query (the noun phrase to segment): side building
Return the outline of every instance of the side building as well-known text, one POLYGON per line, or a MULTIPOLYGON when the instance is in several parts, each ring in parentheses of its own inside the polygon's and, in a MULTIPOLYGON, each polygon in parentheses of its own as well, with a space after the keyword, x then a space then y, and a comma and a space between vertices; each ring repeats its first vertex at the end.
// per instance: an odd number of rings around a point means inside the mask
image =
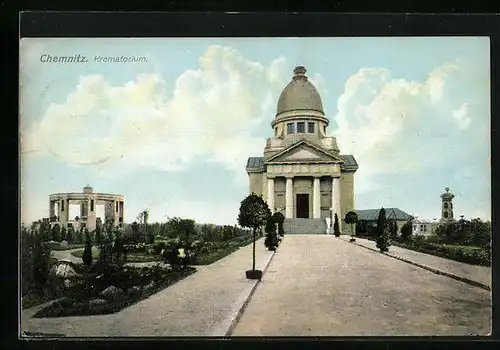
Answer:
MULTIPOLYGON (((360 234, 373 235, 376 228, 379 215, 381 209, 367 209, 363 210, 355 210, 358 215, 358 229, 360 234)), ((384 208, 386 220, 391 221, 395 221, 397 226, 397 231, 399 235, 402 227, 408 221, 413 219, 413 216, 397 208, 384 208)))

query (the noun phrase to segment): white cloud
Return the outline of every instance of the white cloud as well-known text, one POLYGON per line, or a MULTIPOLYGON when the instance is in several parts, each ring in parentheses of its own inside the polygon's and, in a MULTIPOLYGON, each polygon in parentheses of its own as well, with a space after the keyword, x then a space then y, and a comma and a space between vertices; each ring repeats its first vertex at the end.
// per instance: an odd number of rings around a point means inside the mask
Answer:
POLYGON ((168 87, 159 75, 141 75, 121 86, 112 86, 103 76, 97 75, 84 76, 63 103, 50 105, 38 124, 22 137, 21 149, 24 154, 33 151, 53 154, 67 164, 79 164, 92 165, 102 173, 110 172, 118 166, 126 168, 147 167, 170 171, 182 170, 197 156, 204 156, 209 161, 222 163, 228 170, 237 172, 237 179, 246 181, 244 165, 248 156, 261 153, 264 139, 254 135, 255 131, 274 111, 274 101, 286 82, 285 67, 286 61, 282 58, 274 60, 268 67, 249 61, 234 49, 220 46, 210 46, 199 60, 199 69, 188 70, 178 78, 173 89, 172 98, 167 99, 168 87))
MULTIPOLYGON (((341 152, 354 155, 360 165, 357 175, 357 194, 377 189, 373 177, 380 174, 395 173, 410 173, 420 171, 444 160, 433 156, 437 154, 450 153, 449 137, 448 133, 466 129, 471 124, 469 99, 478 101, 473 91, 456 90, 456 86, 463 86, 465 82, 469 83, 475 79, 474 72, 452 63, 446 63, 430 71, 426 80, 419 82, 393 78, 387 69, 375 68, 363 68, 346 81, 344 91, 338 100, 338 114, 334 117, 339 128, 331 131, 331 135, 337 137, 341 152), (433 141, 432 146, 427 142, 431 137, 433 141)), ((473 83, 484 88, 489 85, 488 81, 477 78, 473 83)), ((482 104, 486 108, 488 101, 483 94, 482 104)), ((487 116, 483 114, 481 122, 487 122, 487 116)), ((452 153, 459 152, 453 147, 452 153)))
POLYGON ((453 111, 453 116, 456 120, 461 130, 462 129, 466 129, 469 125, 471 121, 471 117, 468 114, 468 104, 464 102, 459 109, 453 111))

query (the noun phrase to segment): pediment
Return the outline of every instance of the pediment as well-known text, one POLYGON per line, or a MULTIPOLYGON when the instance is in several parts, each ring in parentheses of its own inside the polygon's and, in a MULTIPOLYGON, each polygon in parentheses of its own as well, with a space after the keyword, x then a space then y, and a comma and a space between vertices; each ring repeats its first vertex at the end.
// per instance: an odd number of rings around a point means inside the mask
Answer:
POLYGON ((343 162, 341 158, 334 155, 329 152, 323 150, 308 143, 303 141, 288 148, 282 151, 268 159, 265 163, 288 163, 317 162, 332 162, 339 163, 343 162))

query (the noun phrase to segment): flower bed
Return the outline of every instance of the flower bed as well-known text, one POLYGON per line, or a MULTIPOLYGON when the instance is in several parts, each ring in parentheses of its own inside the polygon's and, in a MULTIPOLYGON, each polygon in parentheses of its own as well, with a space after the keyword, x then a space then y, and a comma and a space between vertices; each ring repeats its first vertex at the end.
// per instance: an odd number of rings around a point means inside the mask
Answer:
MULTIPOLYGON (((99 267, 78 277, 73 279, 74 285, 64 291, 64 297, 52 303, 35 314, 35 318, 92 315, 99 315, 115 313, 159 291, 196 272, 195 268, 187 267, 180 270, 172 270, 163 266, 158 265, 151 267, 131 267, 119 268, 111 266, 99 267)), ((84 271, 84 267, 78 266, 77 270, 84 271)))
MULTIPOLYGON (((162 260, 159 255, 149 254, 145 252, 138 251, 134 251, 126 254, 127 259, 126 262, 131 263, 136 263, 149 262, 160 261, 162 260)), ((92 251, 92 257, 95 261, 99 256, 99 249, 93 246, 92 251)), ((71 253, 73 256, 81 258, 83 255, 83 250, 78 250, 71 253)))
POLYGON ((56 251, 61 251, 74 249, 83 248, 85 247, 85 244, 83 244, 77 243, 64 245, 60 243, 49 243, 48 245, 49 249, 56 251))

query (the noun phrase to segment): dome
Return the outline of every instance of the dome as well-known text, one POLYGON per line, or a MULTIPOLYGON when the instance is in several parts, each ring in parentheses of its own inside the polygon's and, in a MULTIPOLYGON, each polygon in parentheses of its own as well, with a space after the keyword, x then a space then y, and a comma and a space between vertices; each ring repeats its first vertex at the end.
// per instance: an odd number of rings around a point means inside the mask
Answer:
POLYGON ((83 193, 93 193, 93 188, 89 185, 85 186, 83 189, 83 193))
POLYGON ((324 115, 323 107, 321 98, 314 85, 310 82, 305 74, 307 70, 303 67, 299 66, 294 69, 294 75, 292 80, 283 90, 279 98, 277 106, 277 116, 283 113, 300 110, 307 110, 319 112, 324 115))
POLYGON ((450 190, 448 187, 446 188, 445 189, 446 192, 441 195, 441 198, 444 200, 450 200, 454 198, 454 195, 450 192, 448 191, 450 190))

